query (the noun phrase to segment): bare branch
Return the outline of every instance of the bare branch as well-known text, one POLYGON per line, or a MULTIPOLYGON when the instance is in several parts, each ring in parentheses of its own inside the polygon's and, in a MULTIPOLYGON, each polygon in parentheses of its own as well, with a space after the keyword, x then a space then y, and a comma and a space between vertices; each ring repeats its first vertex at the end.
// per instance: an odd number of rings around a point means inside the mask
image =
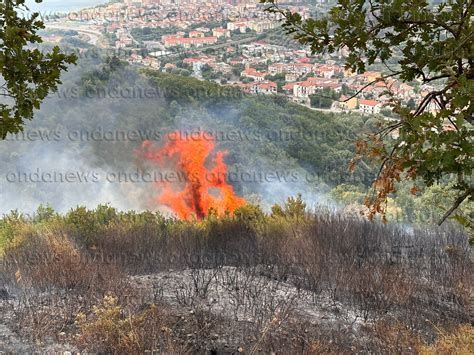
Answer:
POLYGON ((473 194, 474 190, 473 188, 470 188, 457 198, 452 206, 443 216, 438 223, 439 226, 443 224, 446 219, 459 207, 461 203, 471 195, 473 194))

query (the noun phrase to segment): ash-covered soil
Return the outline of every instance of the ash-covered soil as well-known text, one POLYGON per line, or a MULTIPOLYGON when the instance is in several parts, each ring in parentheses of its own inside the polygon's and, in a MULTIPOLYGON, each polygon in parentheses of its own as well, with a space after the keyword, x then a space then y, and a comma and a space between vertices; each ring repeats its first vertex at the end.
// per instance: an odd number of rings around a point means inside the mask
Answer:
MULTIPOLYGON (((347 302, 334 300, 334 290, 322 289, 316 293, 295 286, 296 280, 280 280, 274 276, 276 271, 263 267, 242 268, 225 266, 212 269, 171 270, 154 274, 128 276, 123 291, 121 302, 125 309, 142 310, 154 304, 167 309, 174 317, 175 333, 187 341, 190 348, 222 353, 236 353, 253 351, 263 339, 272 339, 280 350, 297 341, 306 342, 315 334, 328 337, 329 345, 333 342, 332 338, 342 338, 349 344, 360 344, 371 341, 370 327, 375 324, 375 320, 388 319, 399 316, 397 308, 387 309, 383 315, 366 316, 363 309, 347 302)), ((80 351, 75 345, 76 328, 74 322, 75 315, 79 312, 86 311, 90 304, 99 304, 101 299, 89 300, 71 295, 67 291, 51 290, 47 292, 39 292, 11 287, 8 291, 4 289, 0 301, 1 318, 0 325, 0 353, 60 352, 71 353, 80 351), (49 328, 61 331, 43 336, 49 328)), ((456 317, 456 306, 446 302, 438 311, 456 317)))
MULTIPOLYGON (((131 307, 140 309, 155 304, 171 309, 177 317, 181 319, 182 326, 180 330, 185 338, 205 338, 206 344, 199 344, 211 350, 218 349, 225 351, 243 351, 242 344, 258 341, 261 334, 248 331, 252 328, 264 328, 270 325, 273 331, 279 328, 285 323, 304 323, 308 327, 324 327, 328 329, 344 329, 353 333, 364 323, 358 313, 339 302, 332 301, 329 296, 323 293, 317 296, 313 293, 300 289, 289 283, 265 275, 265 268, 257 268, 245 269, 233 267, 223 267, 214 269, 202 269, 170 271, 144 275, 129 276, 124 303, 129 302, 131 307), (199 331, 207 334, 198 334, 193 323, 197 317, 205 317, 204 325, 209 329, 200 328, 199 331)), ((0 323, 0 351, 4 353, 53 352, 78 352, 77 348, 73 345, 74 328, 71 321, 73 314, 68 315, 65 310, 71 307, 70 296, 67 292, 39 293, 34 295, 12 288, 0 301, 0 308, 2 316, 0 323), (35 305, 34 312, 41 323, 41 314, 54 315, 52 322, 56 324, 59 317, 64 320, 64 330, 56 334, 52 334, 41 341, 35 341, 34 324, 18 324, 19 319, 27 315, 32 316, 29 302, 32 298, 35 305)))

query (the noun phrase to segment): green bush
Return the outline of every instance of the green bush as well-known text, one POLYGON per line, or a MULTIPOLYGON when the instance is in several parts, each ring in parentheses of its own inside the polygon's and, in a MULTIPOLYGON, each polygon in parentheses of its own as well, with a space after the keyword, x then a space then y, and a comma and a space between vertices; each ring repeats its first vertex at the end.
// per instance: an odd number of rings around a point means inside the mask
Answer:
POLYGON ((0 220, 0 252, 6 247, 6 245, 14 241, 15 238, 21 236, 26 229, 30 229, 33 227, 28 222, 27 218, 16 210, 12 210, 9 214, 3 216, 0 220))
POLYGON ((107 205, 100 205, 94 210, 90 210, 83 206, 70 210, 65 217, 65 222, 71 227, 71 231, 74 239, 81 244, 90 247, 95 245, 107 227, 118 220, 117 210, 107 205))
POLYGON ((272 217, 281 217, 287 219, 302 220, 305 218, 306 210, 306 204, 303 200, 301 194, 299 194, 295 197, 289 197, 283 206, 277 204, 272 207, 272 217))

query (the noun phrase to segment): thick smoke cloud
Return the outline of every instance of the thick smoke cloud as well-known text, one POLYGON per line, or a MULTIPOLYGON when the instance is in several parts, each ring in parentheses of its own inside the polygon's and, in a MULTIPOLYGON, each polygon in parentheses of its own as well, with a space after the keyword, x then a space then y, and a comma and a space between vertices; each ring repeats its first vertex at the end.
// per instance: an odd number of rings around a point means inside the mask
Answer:
POLYGON ((175 186, 179 186, 179 172, 171 176, 163 172, 152 170, 137 159, 135 152, 144 139, 151 139, 160 144, 169 139, 176 139, 168 133, 177 130, 190 139, 195 132, 209 132, 209 139, 215 139, 218 150, 225 150, 229 153, 226 158, 229 168, 228 178, 239 194, 260 203, 267 208, 277 202, 282 202, 289 196, 302 193, 310 207, 322 201, 322 193, 315 187, 322 185, 283 152, 265 154, 255 151, 255 156, 246 156, 244 162, 238 151, 244 145, 265 145, 281 136, 281 132, 269 132, 243 130, 234 119, 241 113, 226 109, 212 108, 221 122, 215 122, 213 118, 198 108, 190 106, 177 108, 175 113, 168 107, 159 90, 153 87, 134 70, 126 69, 117 76, 109 78, 107 87, 84 93, 84 74, 103 65, 97 60, 85 59, 63 76, 63 83, 58 92, 51 95, 44 103, 33 121, 27 123, 25 131, 0 143, 0 157, 3 167, 0 177, 0 213, 7 213, 14 208, 26 213, 33 213, 40 204, 49 204, 61 213, 79 205, 91 208, 107 203, 122 210, 141 210, 148 209, 169 212, 166 208, 155 203, 156 190, 155 182, 172 178, 177 179, 175 186))

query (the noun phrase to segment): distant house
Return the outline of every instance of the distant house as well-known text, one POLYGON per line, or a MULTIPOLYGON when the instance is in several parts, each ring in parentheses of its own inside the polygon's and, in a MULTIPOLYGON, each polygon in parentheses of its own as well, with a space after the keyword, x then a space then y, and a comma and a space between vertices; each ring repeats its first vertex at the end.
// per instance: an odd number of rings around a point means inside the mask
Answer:
POLYGON ((331 78, 335 73, 335 69, 333 66, 327 65, 322 65, 318 64, 313 67, 314 74, 315 73, 318 77, 331 78))
POLYGON ((202 56, 200 57, 193 57, 185 58, 183 61, 183 63, 188 64, 192 64, 196 62, 209 63, 207 64, 216 62, 216 57, 212 56, 202 56))
POLYGON ((189 34, 189 38, 200 38, 204 37, 204 33, 200 31, 191 31, 189 34))
POLYGON ((295 64, 290 64, 288 71, 291 72, 301 75, 305 75, 311 73, 313 68, 314 67, 310 64, 304 63, 293 63, 295 64))
POLYGON ((238 30, 242 33, 245 33, 248 27, 248 25, 246 22, 242 21, 238 22, 228 22, 227 24, 227 28, 229 31, 233 31, 238 30))
POLYGON ((329 82, 325 83, 322 83, 320 87, 321 88, 327 88, 332 90, 337 93, 340 93, 342 89, 342 84, 341 84, 337 82, 329 82))
POLYGON ((305 82, 300 82, 295 84, 293 87, 293 96, 298 99, 306 99, 311 95, 312 95, 316 92, 317 88, 316 84, 314 82, 308 81, 303 81, 305 82))
POLYGON ((276 94, 277 92, 277 84, 274 82, 270 81, 266 80, 268 81, 264 81, 258 84, 257 91, 257 93, 262 94, 276 94))
POLYGON ((217 37, 210 36, 212 37, 196 37, 190 38, 170 37, 166 38, 163 42, 165 47, 167 48, 176 46, 180 46, 185 48, 196 47, 202 47, 200 46, 215 44, 217 41, 217 37))
POLYGON ((405 99, 409 99, 415 96, 415 92, 414 87, 411 86, 405 83, 400 83, 398 90, 398 94, 400 98, 401 97, 405 99))
POLYGON ((266 80, 266 81, 259 82, 245 83, 239 83, 238 85, 241 89, 243 91, 250 94, 265 94, 263 95, 276 94, 277 92, 277 84, 274 82, 266 80))
POLYGON ((161 63, 158 59, 148 56, 149 57, 145 57, 142 61, 143 65, 148 66, 154 69, 159 69, 161 65, 161 63))
POLYGON ((218 62, 220 63, 209 63, 210 67, 216 72, 220 72, 225 74, 229 74, 232 72, 232 68, 229 64, 222 62, 218 62))
POLYGON ((271 75, 279 74, 285 72, 286 70, 286 64, 282 63, 275 63, 268 66, 268 70, 271 75))
POLYGON ((240 57, 236 58, 234 58, 230 60, 229 59, 229 64, 232 65, 236 65, 243 64, 247 61, 244 58, 240 57))
POLYGON ((241 77, 245 77, 250 78, 256 81, 263 81, 267 73, 260 72, 253 68, 249 67, 242 71, 241 73, 241 77))
POLYGON ((376 114, 380 112, 382 107, 381 103, 375 100, 370 100, 362 99, 360 100, 359 101, 359 109, 361 113, 366 114, 376 114))
POLYGON ((342 95, 339 100, 340 101, 339 106, 342 110, 353 110, 357 107, 358 103, 358 99, 355 97, 353 97, 349 99, 344 95, 342 95))
POLYGON ((380 72, 375 72, 367 71, 362 74, 362 76, 365 82, 372 82, 376 80, 377 79, 381 78, 382 76, 380 72))
POLYGON ((273 75, 285 72, 288 73, 293 73, 298 75, 299 76, 305 75, 311 73, 311 72, 313 68, 312 64, 304 63, 287 63, 289 64, 281 63, 275 63, 273 64, 272 64, 268 67, 269 73, 273 75))
POLYGON ((342 85, 334 79, 329 79, 313 77, 309 77, 306 81, 296 83, 293 88, 293 96, 298 99, 307 99, 311 95, 315 94, 317 90, 320 90, 326 88, 330 89, 338 93, 342 90, 342 85))
POLYGON ((294 86, 297 84, 295 83, 289 83, 285 84, 282 88, 282 89, 285 93, 289 95, 293 94, 294 88, 294 86))
POLYGON ((288 82, 295 82, 299 77, 299 75, 295 73, 287 73, 285 76, 285 81, 288 82))
POLYGON ((214 28, 212 32, 213 36, 219 38, 223 37, 227 38, 231 37, 230 30, 222 28, 214 28))
POLYGON ((300 63, 310 63, 311 59, 310 61, 310 58, 306 57, 301 57, 303 58, 298 58, 296 61, 300 63))

